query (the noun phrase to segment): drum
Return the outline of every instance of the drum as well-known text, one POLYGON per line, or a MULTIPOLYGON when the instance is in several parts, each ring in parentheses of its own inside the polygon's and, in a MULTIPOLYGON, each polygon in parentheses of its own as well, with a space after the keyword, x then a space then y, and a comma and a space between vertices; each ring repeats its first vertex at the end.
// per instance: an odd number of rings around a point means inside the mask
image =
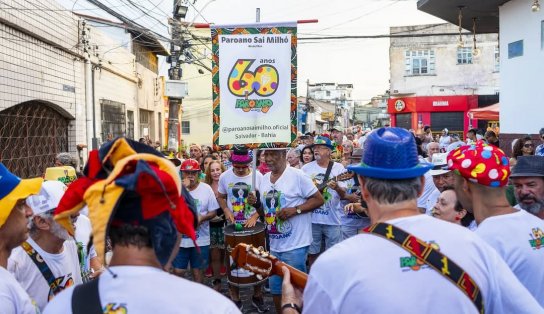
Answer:
POLYGON ((225 245, 229 260, 227 264, 227 279, 230 284, 238 287, 253 286, 262 282, 267 278, 259 279, 251 272, 242 268, 233 268, 233 260, 230 255, 235 246, 239 243, 243 243, 250 244, 257 248, 261 246, 266 249, 266 237, 265 233, 266 225, 263 223, 258 221, 254 227, 248 228, 242 228, 244 229, 236 232, 234 224, 230 224, 224 227, 225 245))

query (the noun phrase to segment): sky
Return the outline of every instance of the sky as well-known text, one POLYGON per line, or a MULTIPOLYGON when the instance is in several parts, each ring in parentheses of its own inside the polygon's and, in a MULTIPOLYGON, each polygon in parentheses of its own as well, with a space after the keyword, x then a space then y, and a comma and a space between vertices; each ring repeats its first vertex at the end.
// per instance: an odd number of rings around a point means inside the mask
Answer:
MULTIPOLYGON (((198 0, 192 5, 193 0, 189 0, 191 4, 185 20, 221 24, 252 23, 256 18, 256 8, 260 8, 260 22, 277 22, 310 19, 319 19, 317 24, 298 24, 298 38, 304 38, 314 36, 339 35, 380 35, 389 33, 389 27, 441 23, 445 21, 417 10, 417 0, 277 0, 273 1, 257 0, 198 0)), ((305 96, 307 79, 312 83, 326 82, 333 83, 350 83, 354 85, 353 98, 366 103, 373 96, 383 94, 389 87, 389 39, 298 40, 298 96, 305 96)), ((163 24, 167 24, 166 16, 171 14, 173 0, 99 0, 111 8, 143 25, 169 37, 168 31, 163 24), (142 11, 135 8, 132 4, 139 6, 142 11)), ((73 7, 82 13, 100 15, 86 0, 58 0, 64 6, 69 8, 73 7)), ((169 65, 162 62, 163 69, 169 65)))

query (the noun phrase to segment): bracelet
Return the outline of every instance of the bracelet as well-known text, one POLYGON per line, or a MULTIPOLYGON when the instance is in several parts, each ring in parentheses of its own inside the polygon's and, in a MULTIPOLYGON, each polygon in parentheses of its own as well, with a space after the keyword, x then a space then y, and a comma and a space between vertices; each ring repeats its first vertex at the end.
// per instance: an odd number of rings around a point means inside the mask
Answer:
POLYGON ((283 305, 282 305, 281 309, 282 311, 287 308, 291 308, 295 310, 299 313, 303 312, 302 311, 302 310, 297 304, 293 303, 287 303, 283 305))

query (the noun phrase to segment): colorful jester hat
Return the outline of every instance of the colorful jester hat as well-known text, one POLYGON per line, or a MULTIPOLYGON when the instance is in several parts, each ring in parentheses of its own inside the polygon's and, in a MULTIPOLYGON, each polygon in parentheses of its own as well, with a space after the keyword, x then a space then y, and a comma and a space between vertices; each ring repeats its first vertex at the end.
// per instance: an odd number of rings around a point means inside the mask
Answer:
POLYGON ((502 187, 507 184, 510 173, 509 160, 502 150, 493 145, 489 145, 479 139, 475 144, 462 146, 450 152, 447 157, 448 165, 448 169, 474 183, 491 187, 502 187))
POLYGON ((104 257, 106 239, 110 228, 125 224, 143 226, 147 228, 157 257, 162 264, 166 263, 175 245, 177 231, 195 240, 196 215, 189 208, 181 194, 182 184, 174 165, 159 152, 144 144, 124 138, 118 138, 104 145, 98 150, 91 151, 88 162, 84 170, 84 176, 73 182, 68 188, 55 211, 55 220, 60 224, 73 236, 74 230, 70 221, 70 216, 77 214, 86 204, 89 209, 89 215, 92 225, 93 242, 98 255, 104 257))

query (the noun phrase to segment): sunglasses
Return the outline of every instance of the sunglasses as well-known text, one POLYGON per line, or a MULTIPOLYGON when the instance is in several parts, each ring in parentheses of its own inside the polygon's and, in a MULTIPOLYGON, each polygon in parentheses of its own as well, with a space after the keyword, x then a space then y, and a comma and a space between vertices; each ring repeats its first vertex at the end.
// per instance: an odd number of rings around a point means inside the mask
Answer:
POLYGON ((524 144, 523 146, 526 148, 534 147, 534 144, 524 144))

